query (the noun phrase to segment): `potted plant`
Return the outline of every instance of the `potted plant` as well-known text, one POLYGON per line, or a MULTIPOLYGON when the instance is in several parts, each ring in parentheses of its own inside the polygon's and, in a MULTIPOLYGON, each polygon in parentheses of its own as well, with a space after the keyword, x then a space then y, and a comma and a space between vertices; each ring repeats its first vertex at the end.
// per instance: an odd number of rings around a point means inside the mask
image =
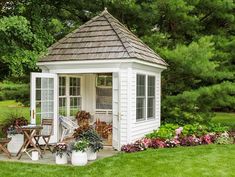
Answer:
POLYGON ((56 143, 58 144, 54 147, 53 152, 54 154, 55 152, 55 158, 56 164, 67 164, 68 160, 67 155, 68 157, 68 148, 67 144, 63 143, 56 143))
POLYGON ((28 120, 23 117, 19 117, 15 118, 16 117, 12 117, 8 119, 7 120, 4 124, 3 128, 3 132, 8 135, 6 136, 9 138, 11 138, 11 140, 8 144, 7 147, 9 152, 12 153, 18 153, 19 149, 20 149, 24 142, 24 135, 23 135, 20 127, 26 125, 28 125, 28 120))
POLYGON ((112 125, 110 124, 106 126, 105 127, 103 130, 103 136, 107 138, 107 143, 105 144, 110 145, 112 145, 112 125))
POLYGON ((92 127, 93 126, 87 126, 85 127, 80 127, 77 129, 75 131, 74 135, 75 139, 79 140, 80 139, 84 139, 88 142, 88 146, 87 151, 88 160, 95 160, 97 157, 97 152, 101 149, 103 149, 103 145, 102 140, 100 136, 92 127))
POLYGON ((91 116, 89 112, 83 111, 79 111, 76 115, 76 119, 79 126, 89 125, 89 121, 91 118, 91 116))
POLYGON ((88 146, 88 144, 87 140, 83 139, 82 139, 80 140, 79 140, 73 143, 72 148, 72 155, 71 159, 72 165, 78 166, 82 166, 86 165, 88 161, 87 156, 86 150, 88 146))

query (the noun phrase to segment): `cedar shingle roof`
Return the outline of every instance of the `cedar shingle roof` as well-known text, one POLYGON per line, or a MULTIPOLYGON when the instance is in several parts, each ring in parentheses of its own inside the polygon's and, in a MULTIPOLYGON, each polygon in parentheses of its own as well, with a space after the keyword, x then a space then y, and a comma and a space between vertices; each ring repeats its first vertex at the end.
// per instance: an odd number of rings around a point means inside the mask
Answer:
POLYGON ((109 60, 114 59, 138 59, 162 65, 167 65, 165 61, 151 49, 146 45, 132 33, 121 23, 115 18, 105 9, 101 14, 93 18, 54 44, 49 48, 48 55, 40 59, 39 62, 52 61, 62 61, 85 60, 94 60, 105 59, 109 60))

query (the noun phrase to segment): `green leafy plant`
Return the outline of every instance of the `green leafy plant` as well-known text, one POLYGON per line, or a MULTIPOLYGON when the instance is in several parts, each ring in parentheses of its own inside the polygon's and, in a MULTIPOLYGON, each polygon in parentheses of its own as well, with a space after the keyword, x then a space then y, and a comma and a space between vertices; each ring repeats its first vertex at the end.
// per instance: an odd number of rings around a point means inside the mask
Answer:
POLYGON ((12 112, 8 115, 8 119, 7 119, 3 122, 2 129, 3 133, 5 134, 9 133, 7 134, 13 134, 22 133, 20 127, 21 126, 28 125, 28 120, 25 118, 21 116, 20 115, 18 112, 12 112))
POLYGON ((147 138, 154 138, 169 139, 173 138, 175 135, 175 130, 179 127, 178 125, 170 124, 164 124, 166 125, 162 125, 158 130, 156 130, 152 133, 146 135, 147 138))
POLYGON ((72 146, 72 150, 76 151, 76 152, 80 151, 85 152, 89 144, 89 142, 88 141, 84 139, 80 139, 80 140, 74 142, 74 144, 72 146))
POLYGON ((211 123, 209 124, 208 125, 208 131, 210 132, 221 133, 225 132, 229 130, 229 127, 228 126, 224 126, 219 123, 215 124, 217 123, 211 123))
POLYGON ((76 140, 81 140, 79 139, 85 140, 89 143, 88 146, 89 147, 91 148, 93 152, 96 152, 103 148, 102 138, 100 136, 92 127, 93 126, 85 126, 87 125, 80 127, 79 128, 75 130, 74 136, 76 140))

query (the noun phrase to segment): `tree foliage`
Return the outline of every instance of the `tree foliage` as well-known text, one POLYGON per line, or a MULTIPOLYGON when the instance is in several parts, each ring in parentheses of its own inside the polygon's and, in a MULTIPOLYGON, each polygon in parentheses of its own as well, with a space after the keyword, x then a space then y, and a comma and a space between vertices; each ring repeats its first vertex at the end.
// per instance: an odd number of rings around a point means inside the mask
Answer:
POLYGON ((110 12, 153 49, 163 57, 169 64, 168 69, 163 72, 162 83, 163 102, 162 111, 164 120, 168 122, 185 122, 208 121, 213 110, 234 110, 234 100, 235 40, 235 2, 231 0, 163 0, 78 0, 46 0, 42 1, 36 0, 5 0, 0 2, 0 13, 1 17, 0 22, 0 69, 1 79, 6 78, 22 76, 36 69, 35 64, 37 58, 45 52, 47 47, 93 17, 98 14, 106 7, 110 12))

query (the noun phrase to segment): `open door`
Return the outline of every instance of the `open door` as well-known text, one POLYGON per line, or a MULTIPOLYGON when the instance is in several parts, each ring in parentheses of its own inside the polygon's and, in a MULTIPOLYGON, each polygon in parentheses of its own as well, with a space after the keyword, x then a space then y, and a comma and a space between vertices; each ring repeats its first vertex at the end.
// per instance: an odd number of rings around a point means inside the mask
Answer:
POLYGON ((58 125, 59 123, 57 117, 57 74, 45 73, 31 73, 31 84, 30 93, 31 91, 30 100, 30 108, 31 124, 35 124, 40 125, 43 119, 53 119, 53 132, 52 136, 50 140, 50 143, 56 143, 58 139, 58 125))
POLYGON ((112 102, 113 109, 112 114, 113 112, 113 135, 112 144, 115 149, 120 150, 120 122, 119 101, 119 73, 113 73, 113 98, 112 102))

